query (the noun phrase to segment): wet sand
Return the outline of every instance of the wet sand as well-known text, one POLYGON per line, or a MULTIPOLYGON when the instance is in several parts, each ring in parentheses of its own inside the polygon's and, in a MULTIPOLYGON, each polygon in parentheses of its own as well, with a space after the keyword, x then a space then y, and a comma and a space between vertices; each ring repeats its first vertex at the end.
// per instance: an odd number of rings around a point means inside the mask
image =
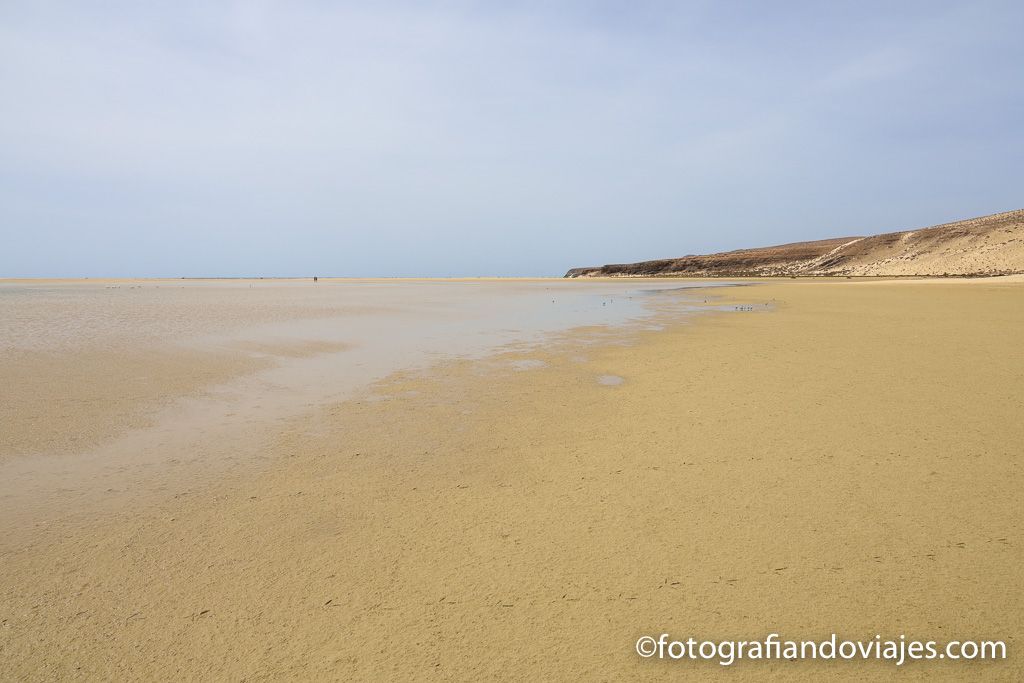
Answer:
POLYGON ((336 403, 395 372, 428 366, 452 358, 479 357, 507 345, 539 343, 547 334, 581 325, 644 324, 655 301, 684 316, 691 301, 678 283, 577 283, 547 280, 320 280, 254 280, 0 281, 0 317, 11 323, 0 328, 0 420, 0 534, 11 534, 24 525, 92 514, 96 509, 119 510, 173 485, 191 484, 272 456, 264 444, 286 420, 322 405, 336 403))
POLYGON ((1024 443, 1024 281, 1013 279, 938 282, 778 281, 713 293, 708 305, 725 310, 684 318, 669 308, 640 324, 578 328, 491 354, 427 364, 388 377, 344 400, 323 402, 277 421, 254 459, 204 478, 165 478, 142 497, 84 518, 64 514, 24 523, 4 536, 0 628, 2 678, 242 678, 608 680, 725 675, 742 679, 819 680, 823 677, 1015 680, 1024 674, 1018 651, 1024 631, 1020 444, 1024 443), (640 660, 632 646, 641 634, 752 639, 774 631, 798 639, 828 636, 1004 639, 1011 655, 1005 662, 917 662, 898 670, 884 662, 739 663, 727 670, 715 663, 640 660))

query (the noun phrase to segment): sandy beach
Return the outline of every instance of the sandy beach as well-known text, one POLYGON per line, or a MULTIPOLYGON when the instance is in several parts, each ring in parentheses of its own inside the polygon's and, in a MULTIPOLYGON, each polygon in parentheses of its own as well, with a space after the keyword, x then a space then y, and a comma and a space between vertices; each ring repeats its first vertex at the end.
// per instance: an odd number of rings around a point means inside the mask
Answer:
MULTIPOLYGON (((124 333, 120 345, 28 350, 11 341, 4 356, 3 463, 12 474, 0 499, 0 679, 52 679, 631 680, 725 676, 739 680, 885 679, 1016 680, 1023 677, 1024 479, 1019 455, 1024 439, 1024 278, 974 280, 765 280, 656 300, 643 317, 571 318, 566 330, 533 321, 529 337, 494 336, 451 357, 426 355, 398 372, 381 365, 342 394, 304 393, 302 404, 273 412, 245 392, 275 397, 309 390, 352 341, 312 322, 340 315, 334 304, 315 298, 297 312, 285 297, 254 307, 225 303, 255 335, 234 338, 223 314, 204 322, 202 291, 176 309, 180 327, 133 326, 165 339, 183 326, 207 340, 205 348, 160 345, 124 333), (795 639, 899 637, 1004 640, 1009 658, 985 662, 741 661, 727 668, 714 662, 645 660, 633 650, 638 636, 668 632, 677 637, 756 639, 773 632, 795 639), (169 429, 183 404, 206 416, 227 382, 248 417, 239 424, 222 417, 175 440, 169 429), (47 479, 47 457, 102 484, 71 491, 66 479, 47 479), (97 455, 75 470, 67 459, 120 442, 116 465, 97 455), (131 463, 142 444, 167 456, 131 463), (27 499, 34 477, 54 489, 27 499)), ((366 298, 363 316, 392 305, 366 298)), ((601 289, 602 302, 622 295, 601 289)))
POLYGON ((539 681, 1024 681, 1024 215, 1020 158, 1024 155, 1024 3, 446 2, 57 3, 0 3, 0 618, 0 683, 67 681, 539 681))

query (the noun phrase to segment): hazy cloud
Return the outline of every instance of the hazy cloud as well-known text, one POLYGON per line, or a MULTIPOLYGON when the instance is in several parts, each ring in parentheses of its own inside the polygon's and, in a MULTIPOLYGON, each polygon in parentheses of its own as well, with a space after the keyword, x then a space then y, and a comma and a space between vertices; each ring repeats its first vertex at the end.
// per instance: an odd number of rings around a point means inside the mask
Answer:
POLYGON ((99 3, 6 3, 0 7, 0 202, 0 275, 284 275, 293 274, 392 275, 559 274, 568 267, 919 225, 1021 207, 1024 101, 1023 9, 1014 2, 830 3, 497 3, 337 3, 263 2, 99 3))

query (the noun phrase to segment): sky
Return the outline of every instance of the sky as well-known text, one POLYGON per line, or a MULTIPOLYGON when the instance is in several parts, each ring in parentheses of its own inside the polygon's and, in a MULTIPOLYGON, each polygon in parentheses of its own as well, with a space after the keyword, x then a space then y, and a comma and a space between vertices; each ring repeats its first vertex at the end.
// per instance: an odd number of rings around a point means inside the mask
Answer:
POLYGON ((451 2, 39 2, 0 0, 0 277, 201 276, 558 276, 570 267, 670 257, 811 239, 907 229, 1024 207, 1024 2, 1012 1, 836 2, 623 1, 451 2))

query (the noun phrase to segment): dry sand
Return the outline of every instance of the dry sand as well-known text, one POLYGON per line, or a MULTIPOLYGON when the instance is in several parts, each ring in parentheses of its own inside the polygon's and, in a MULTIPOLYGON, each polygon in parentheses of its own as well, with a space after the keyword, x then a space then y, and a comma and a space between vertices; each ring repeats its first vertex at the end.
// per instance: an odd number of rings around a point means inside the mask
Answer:
POLYGON ((729 292, 755 310, 714 313, 658 331, 590 329, 565 335, 546 349, 450 363, 429 372, 393 377, 364 396, 293 419, 273 439, 272 457, 181 490, 171 488, 119 514, 28 526, 1 541, 0 678, 210 679, 325 678, 348 680, 424 679, 605 680, 712 677, 789 680, 889 678, 1018 680, 1024 677, 1020 648, 1024 631, 1021 445, 1024 441, 1024 282, 1006 280, 878 283, 787 280, 729 292), (773 631, 795 639, 827 636, 1004 639, 1011 657, 1004 662, 928 663, 741 663, 726 669, 714 663, 641 661, 632 648, 639 634, 754 639, 773 631))

